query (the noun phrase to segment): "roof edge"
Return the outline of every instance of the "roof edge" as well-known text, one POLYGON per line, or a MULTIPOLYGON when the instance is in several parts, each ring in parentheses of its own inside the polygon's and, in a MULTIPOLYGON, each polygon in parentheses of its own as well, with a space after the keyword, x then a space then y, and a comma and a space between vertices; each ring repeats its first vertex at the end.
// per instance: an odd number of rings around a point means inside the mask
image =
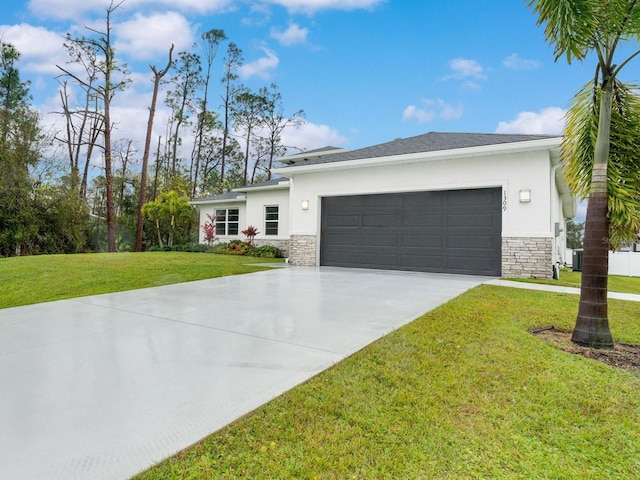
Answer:
POLYGON ((271 171, 289 178, 291 174, 340 169, 345 169, 388 164, 415 163, 423 161, 432 161, 453 158, 484 156, 493 153, 504 154, 512 152, 545 150, 559 148, 562 140, 562 136, 524 141, 486 145, 407 154, 376 157, 306 165, 297 164, 285 167, 275 168, 271 171))

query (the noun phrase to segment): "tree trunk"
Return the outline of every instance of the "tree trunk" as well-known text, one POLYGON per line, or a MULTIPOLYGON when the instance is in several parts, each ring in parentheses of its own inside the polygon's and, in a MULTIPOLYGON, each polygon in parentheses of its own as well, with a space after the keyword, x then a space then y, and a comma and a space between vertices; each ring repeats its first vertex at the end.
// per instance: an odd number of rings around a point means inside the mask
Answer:
POLYGON ((610 131, 614 78, 604 79, 601 95, 598 130, 594 156, 594 163, 585 226, 581 289, 578 315, 572 337, 574 343, 595 348, 613 349, 613 342, 609 327, 607 310, 609 237, 607 171, 610 143, 610 131))
MULTIPOLYGON (((151 138, 156 107, 159 85, 162 78, 170 69, 172 61, 172 53, 174 46, 172 43, 169 53, 169 59, 166 67, 162 71, 158 72, 155 66, 151 66, 154 76, 154 86, 151 104, 149 112, 141 172, 140 191, 137 214, 136 236, 134 252, 142 252, 142 241, 144 220, 143 215, 143 208, 146 201, 148 164, 150 153, 151 138)), ((156 167, 156 181, 158 172, 156 167)))

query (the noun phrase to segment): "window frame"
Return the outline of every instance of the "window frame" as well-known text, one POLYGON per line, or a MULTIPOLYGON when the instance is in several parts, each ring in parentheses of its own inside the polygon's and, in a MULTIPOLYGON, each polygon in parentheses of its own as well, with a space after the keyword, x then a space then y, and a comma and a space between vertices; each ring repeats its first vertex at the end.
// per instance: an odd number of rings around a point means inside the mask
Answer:
POLYGON ((280 205, 276 204, 269 205, 264 205, 264 235, 272 237, 279 235, 280 225, 280 205), (269 216, 275 214, 275 218, 269 218, 269 216), (271 211, 271 212, 267 211, 270 209, 275 209, 275 212, 271 211), (272 230, 275 225, 275 232, 272 230))
POLYGON ((216 222, 216 235, 221 236, 238 236, 240 232, 239 227, 239 218, 240 208, 215 208, 216 222), (230 230, 235 230, 235 233, 231 233, 230 230), (223 229, 225 233, 221 233, 223 229))

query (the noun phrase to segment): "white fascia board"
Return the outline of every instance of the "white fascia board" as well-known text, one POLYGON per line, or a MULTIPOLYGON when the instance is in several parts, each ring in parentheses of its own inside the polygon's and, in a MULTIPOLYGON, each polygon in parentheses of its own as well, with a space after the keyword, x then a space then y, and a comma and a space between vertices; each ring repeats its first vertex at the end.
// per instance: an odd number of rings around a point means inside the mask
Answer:
POLYGON ((246 194, 257 191, 273 190, 288 189, 290 188, 290 184, 289 180, 287 180, 275 185, 271 185, 254 187, 241 187, 231 190, 234 192, 241 192, 246 194))
POLYGON ((503 154, 554 149, 559 148, 562 138, 557 136, 553 138, 493 145, 487 145, 429 152, 422 152, 410 154, 379 157, 323 163, 310 165, 296 165, 274 169, 271 171, 290 178, 297 173, 308 173, 320 171, 346 169, 393 164, 415 163, 448 159, 487 156, 493 154, 503 154))
POLYGON ((246 203, 246 196, 239 196, 235 198, 225 199, 203 199, 193 200, 188 203, 194 205, 213 205, 218 204, 241 203, 246 203))

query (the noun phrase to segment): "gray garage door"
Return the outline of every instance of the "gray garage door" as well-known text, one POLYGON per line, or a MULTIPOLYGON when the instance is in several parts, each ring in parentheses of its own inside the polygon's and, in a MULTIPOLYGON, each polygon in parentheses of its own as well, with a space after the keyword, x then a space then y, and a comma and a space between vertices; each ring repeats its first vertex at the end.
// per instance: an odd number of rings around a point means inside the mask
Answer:
POLYGON ((500 276, 501 269, 501 188, 479 189, 333 197, 322 198, 321 244, 320 257, 321 265, 485 275, 500 276))

